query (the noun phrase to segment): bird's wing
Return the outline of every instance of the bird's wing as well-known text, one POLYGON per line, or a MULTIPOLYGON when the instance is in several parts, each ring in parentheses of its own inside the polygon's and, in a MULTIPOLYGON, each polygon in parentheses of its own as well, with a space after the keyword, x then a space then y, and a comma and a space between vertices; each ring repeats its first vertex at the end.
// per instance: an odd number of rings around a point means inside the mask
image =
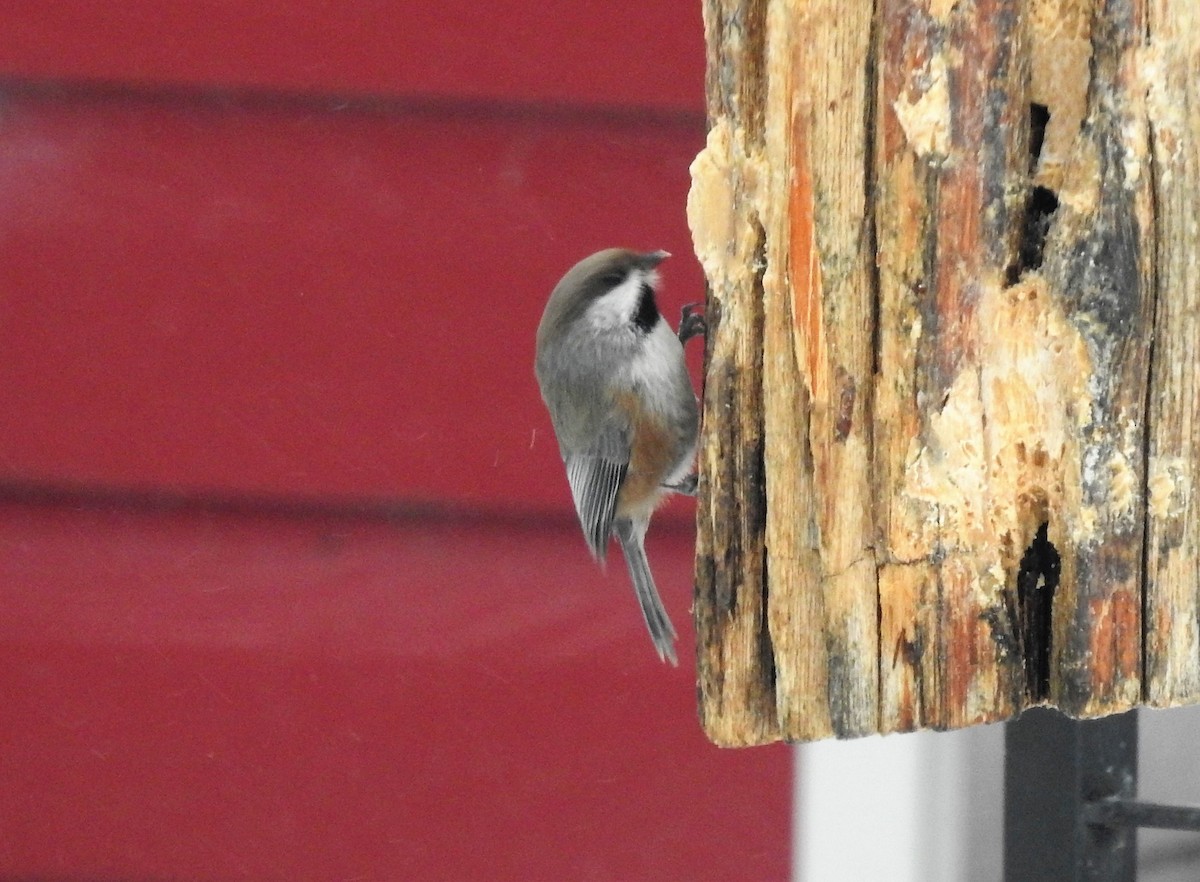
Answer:
POLYGON ((587 451, 564 452, 564 460, 569 484, 579 520, 591 553, 600 563, 604 561, 618 493, 628 467, 629 447, 626 431, 620 425, 611 425, 598 435, 587 451))

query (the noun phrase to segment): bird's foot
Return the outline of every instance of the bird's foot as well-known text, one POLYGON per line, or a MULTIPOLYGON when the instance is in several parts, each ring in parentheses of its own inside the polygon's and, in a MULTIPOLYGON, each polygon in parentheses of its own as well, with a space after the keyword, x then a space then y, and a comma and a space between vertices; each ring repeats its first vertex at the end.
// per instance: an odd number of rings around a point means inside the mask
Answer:
POLYGON ((663 484, 664 488, 673 492, 689 496, 696 496, 698 485, 698 473, 693 472, 674 484, 663 484))
POLYGON ((696 311, 703 308, 704 303, 698 302, 685 305, 682 310, 678 333, 678 337, 681 343, 685 344, 693 337, 707 334, 707 322, 703 313, 696 311))

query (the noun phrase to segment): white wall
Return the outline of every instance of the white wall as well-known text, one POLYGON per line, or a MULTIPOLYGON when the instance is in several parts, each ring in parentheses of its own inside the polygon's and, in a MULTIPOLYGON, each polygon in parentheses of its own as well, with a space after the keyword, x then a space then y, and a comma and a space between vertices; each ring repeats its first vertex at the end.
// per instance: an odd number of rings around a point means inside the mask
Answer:
POLYGON ((923 732, 847 741, 829 741, 797 747, 796 814, 794 832, 794 878, 800 882, 869 882, 959 882, 963 880, 998 881, 1002 878, 1002 847, 1003 727, 997 724, 947 733, 923 732))
MULTIPOLYGON (((999 882, 1003 877, 1003 723, 947 733, 924 732, 839 742, 829 741, 796 747, 793 880, 804 882, 999 882)), ((1200 805, 1200 706, 1166 711, 1143 710, 1139 715, 1139 797, 1157 802, 1200 805)), ((1200 878, 1200 833, 1142 830, 1139 834, 1139 882, 1194 882, 1200 878)))

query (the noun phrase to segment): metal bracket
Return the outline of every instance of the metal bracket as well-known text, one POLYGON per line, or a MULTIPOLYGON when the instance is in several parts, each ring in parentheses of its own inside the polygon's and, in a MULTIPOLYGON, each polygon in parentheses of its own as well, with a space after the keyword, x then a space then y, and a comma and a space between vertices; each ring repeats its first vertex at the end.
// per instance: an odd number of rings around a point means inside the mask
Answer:
POLYGON ((1136 875, 1136 826, 1111 823, 1111 811, 1135 797, 1137 769, 1137 719, 1135 711, 1094 720, 1076 721, 1052 709, 1035 706, 1007 725, 1005 776, 1005 880, 1013 882, 1133 882, 1136 875))
POLYGON ((1132 882, 1136 877, 1136 828, 1143 827, 1200 831, 1200 807, 1166 805, 1136 800, 1137 758, 1137 711, 1091 720, 1076 721, 1053 709, 1035 706, 1007 725, 1005 773, 1005 882, 1132 882))

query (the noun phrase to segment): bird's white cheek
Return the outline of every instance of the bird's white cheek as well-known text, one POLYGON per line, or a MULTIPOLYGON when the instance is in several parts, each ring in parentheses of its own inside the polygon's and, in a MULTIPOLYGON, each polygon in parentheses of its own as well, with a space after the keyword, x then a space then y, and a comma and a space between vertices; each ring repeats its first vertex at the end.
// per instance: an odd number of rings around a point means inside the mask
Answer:
POLYGON ((587 318, 596 328, 609 328, 628 324, 638 306, 640 300, 643 275, 636 271, 630 273, 622 283, 596 300, 587 310, 587 318))

